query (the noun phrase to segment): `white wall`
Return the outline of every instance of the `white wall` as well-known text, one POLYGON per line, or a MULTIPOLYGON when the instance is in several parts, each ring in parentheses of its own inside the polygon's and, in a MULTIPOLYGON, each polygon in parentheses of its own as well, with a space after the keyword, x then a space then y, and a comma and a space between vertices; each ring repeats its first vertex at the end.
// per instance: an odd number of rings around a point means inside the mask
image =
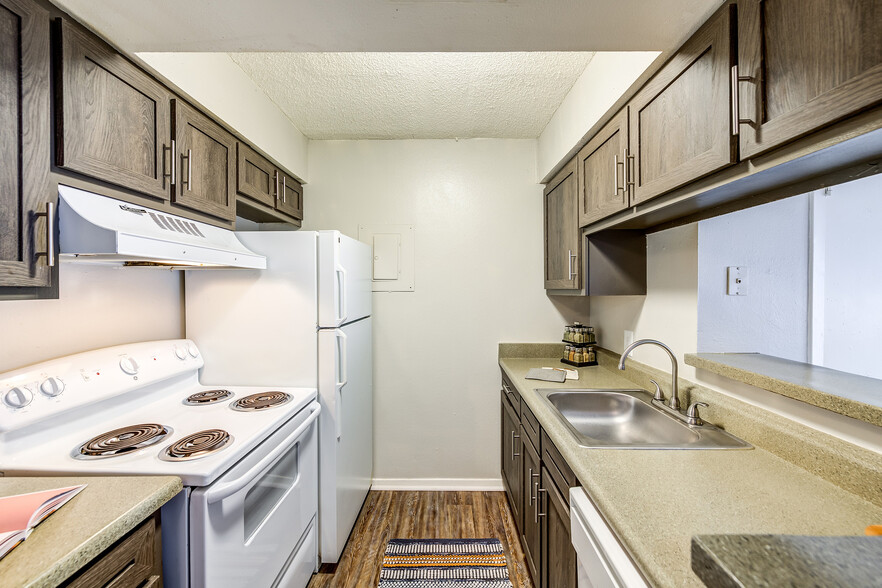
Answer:
POLYGON ((879 224, 882 217, 882 174, 835 186, 823 197, 826 216, 824 242, 824 318, 823 365, 831 368, 882 379, 882 312, 880 308, 880 294, 882 290, 882 244, 879 231, 879 224))
POLYGON ((801 195, 698 222, 699 295, 698 304, 698 352, 757 352, 802 362, 807 361, 809 301, 809 198, 801 195), (726 292, 728 266, 747 267, 747 296, 729 296, 726 292))
POLYGON ((74 265, 63 262, 60 267, 60 297, 56 300, 42 300, 0 301, 0 331, 3 340, 0 356, 0 372, 61 356, 102 347, 140 341, 183 337, 180 273, 166 270, 135 268, 116 269, 104 266, 74 265))
MULTIPOLYGON (((678 359, 682 377, 690 378, 695 372, 683 363, 683 354, 695 352, 697 337, 698 250, 698 228, 693 224, 647 235, 647 296, 591 296, 591 323, 595 328, 600 346, 621 353, 624 349, 624 330, 634 331, 634 340, 645 338, 658 339, 671 347, 678 359)), ((643 345, 634 350, 631 355, 635 360, 671 372, 671 361, 663 351, 655 346, 643 345)), ((670 391, 670 383, 661 382, 666 392, 670 391)))
POLYGON ((248 76, 224 53, 138 53, 139 57, 180 88, 302 180, 308 181, 307 153, 308 140, 248 76))
POLYGON ((541 181, 567 154, 622 95, 659 54, 658 52, 600 52, 595 54, 584 71, 548 123, 538 139, 537 162, 537 178, 541 181))
POLYGON ((499 369, 497 363, 497 342, 558 341, 566 324, 564 304, 587 312, 587 299, 561 302, 561 312, 543 290, 542 215, 542 186, 536 184, 535 140, 411 140, 407 141, 313 141, 310 145, 310 183, 306 188, 304 229, 336 228, 355 238, 359 224, 413 224, 415 236, 415 292, 374 293, 375 487, 499 487, 499 369))

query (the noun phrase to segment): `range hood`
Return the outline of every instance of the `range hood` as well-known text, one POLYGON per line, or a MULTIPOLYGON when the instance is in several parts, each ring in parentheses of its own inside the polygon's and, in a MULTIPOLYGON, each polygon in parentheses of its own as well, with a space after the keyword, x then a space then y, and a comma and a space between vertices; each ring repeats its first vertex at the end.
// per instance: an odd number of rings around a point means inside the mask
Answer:
POLYGON ((232 231, 70 187, 59 185, 59 227, 60 257, 62 261, 70 261, 131 266, 162 267, 174 269, 222 268, 241 268, 266 269, 266 258, 247 249, 232 231))

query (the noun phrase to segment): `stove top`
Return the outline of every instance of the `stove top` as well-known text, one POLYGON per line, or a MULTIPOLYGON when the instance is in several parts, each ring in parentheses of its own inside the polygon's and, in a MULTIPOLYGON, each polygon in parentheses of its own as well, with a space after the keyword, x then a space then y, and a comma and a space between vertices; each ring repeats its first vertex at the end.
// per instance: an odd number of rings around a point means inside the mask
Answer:
POLYGON ((189 341, 174 340, 126 345, 61 358, 0 375, 0 471, 8 475, 82 474, 91 475, 177 475, 189 486, 207 486, 316 398, 316 390, 307 388, 203 385, 197 377, 203 362, 197 348, 189 341), (237 401, 257 409, 244 412, 233 407, 237 401), (53 396, 45 391, 63 390, 53 396))

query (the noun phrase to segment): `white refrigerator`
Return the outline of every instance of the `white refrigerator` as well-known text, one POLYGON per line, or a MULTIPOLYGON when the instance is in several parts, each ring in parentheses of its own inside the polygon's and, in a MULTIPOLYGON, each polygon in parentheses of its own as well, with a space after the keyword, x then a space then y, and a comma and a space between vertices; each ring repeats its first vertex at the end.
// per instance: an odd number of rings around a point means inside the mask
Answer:
POLYGON ((320 562, 336 564, 371 485, 373 458, 373 409, 371 307, 371 247, 336 231, 237 232, 238 239, 249 249, 267 258, 266 270, 211 270, 188 271, 185 278, 186 336, 194 340, 205 358, 201 381, 233 384, 317 387, 322 410, 319 422, 319 504, 320 562))

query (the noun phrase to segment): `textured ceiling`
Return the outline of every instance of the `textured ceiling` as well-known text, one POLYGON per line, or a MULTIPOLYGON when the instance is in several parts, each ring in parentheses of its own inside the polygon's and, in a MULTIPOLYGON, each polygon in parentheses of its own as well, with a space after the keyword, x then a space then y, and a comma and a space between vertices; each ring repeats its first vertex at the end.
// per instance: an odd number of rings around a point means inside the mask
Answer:
POLYGON ((723 2, 720 0, 302 0, 52 0, 129 52, 221 51, 226 52, 267 51, 311 52, 456 51, 617 51, 669 49, 723 2))
POLYGON ((299 130, 311 139, 494 138, 536 138, 593 56, 585 52, 520 53, 238 53, 229 55, 285 113, 299 130))

